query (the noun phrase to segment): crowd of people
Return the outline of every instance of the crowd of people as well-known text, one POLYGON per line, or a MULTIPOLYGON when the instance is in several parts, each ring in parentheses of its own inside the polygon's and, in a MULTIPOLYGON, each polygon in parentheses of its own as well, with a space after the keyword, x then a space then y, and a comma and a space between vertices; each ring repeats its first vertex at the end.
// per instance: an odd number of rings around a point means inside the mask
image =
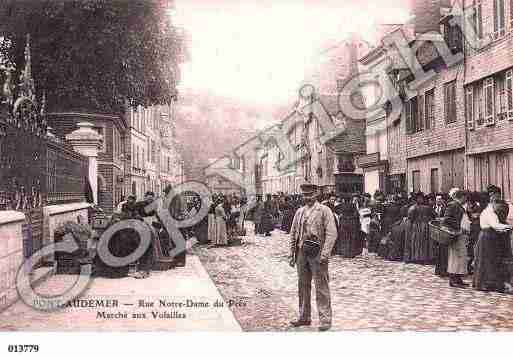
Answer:
POLYGON ((208 218, 207 241, 216 246, 224 246, 228 245, 239 238, 245 235, 244 222, 246 218, 247 205, 247 201, 245 197, 241 197, 234 194, 229 195, 219 194, 212 195, 212 203, 209 209, 208 218))
MULTIPOLYGON (((338 232, 332 254, 348 258, 370 254, 378 256, 385 260, 428 265, 434 265, 434 274, 448 279, 450 287, 465 288, 471 285, 463 280, 468 275, 473 275, 472 285, 476 290, 510 293, 512 288, 509 284, 512 252, 511 245, 511 225, 507 223, 509 207, 502 199, 501 189, 491 184, 485 192, 470 192, 454 188, 446 194, 402 193, 387 195, 379 191, 373 194, 341 194, 330 193, 318 195, 318 201, 331 209, 338 232), (435 223, 454 235, 450 244, 443 244, 436 241, 432 233, 435 223)), ((295 213, 305 204, 303 196, 278 193, 273 195, 257 196, 255 203, 249 203, 245 196, 214 194, 207 216, 191 228, 182 229, 187 237, 195 236, 202 243, 210 243, 215 246, 225 246, 234 243, 246 234, 245 220, 253 219, 255 235, 268 237, 276 229, 290 233, 295 213)), ((138 218, 155 224, 155 214, 145 212, 143 208, 155 198, 154 193, 147 193, 144 200, 138 202, 132 196, 119 205, 118 218, 138 218)), ((201 201, 189 200, 185 204, 175 205, 174 215, 200 212, 201 201)), ((150 251, 139 262, 143 276, 147 275, 152 260, 150 251)))
POLYGON ((512 257, 511 242, 511 226, 507 222, 509 206, 501 198, 501 189, 493 185, 488 187, 487 192, 470 192, 454 188, 448 194, 401 193, 391 196, 386 196, 377 190, 373 198, 368 194, 342 198, 332 196, 323 202, 332 209, 337 219, 339 231, 337 242, 334 249, 335 253, 349 258, 365 253, 374 253, 386 260, 435 265, 435 274, 441 277, 448 277, 450 287, 466 288, 470 285, 462 279, 467 275, 473 275, 473 287, 478 290, 511 293, 510 280, 511 276, 508 260, 512 257), (434 223, 452 234, 452 241, 448 244, 437 243, 432 234, 434 223))
MULTIPOLYGON (((454 188, 448 193, 425 194, 421 192, 386 195, 379 191, 373 194, 356 194, 338 195, 331 193, 319 195, 318 201, 331 209, 338 231, 337 239, 332 254, 348 258, 369 254, 379 256, 385 260, 434 266, 434 274, 447 279, 450 287, 465 288, 471 285, 464 282, 465 275, 473 275, 472 286, 478 290, 511 293, 509 265, 508 261, 512 257, 511 242, 511 226, 507 222, 509 206, 501 199, 501 189, 493 185, 488 187, 487 192, 470 192, 454 188), (450 244, 437 243, 432 234, 434 222, 455 236, 450 244)), ((289 234, 295 212, 305 204, 301 195, 289 195, 278 193, 273 195, 257 196, 256 203, 250 208, 246 207, 247 201, 236 196, 218 196, 209 213, 209 236, 216 245, 227 245, 231 236, 238 236, 244 227, 243 223, 246 218, 253 218, 255 235, 268 237, 275 228, 289 234)))

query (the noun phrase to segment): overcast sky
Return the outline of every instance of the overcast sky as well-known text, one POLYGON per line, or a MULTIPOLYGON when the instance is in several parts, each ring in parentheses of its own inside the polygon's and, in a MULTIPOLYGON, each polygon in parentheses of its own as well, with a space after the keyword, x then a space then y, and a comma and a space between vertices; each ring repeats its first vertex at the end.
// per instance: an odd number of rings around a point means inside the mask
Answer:
POLYGON ((172 13, 173 21, 187 30, 191 40, 190 47, 191 61, 182 67, 182 89, 208 91, 238 100, 272 106, 285 102, 294 97, 309 65, 319 61, 319 54, 328 41, 340 41, 352 31, 356 31, 368 41, 373 41, 376 36, 376 23, 401 23, 409 16, 404 3, 408 0, 357 0, 321 1, 305 0, 301 1, 283 0, 176 0, 176 8, 172 13))

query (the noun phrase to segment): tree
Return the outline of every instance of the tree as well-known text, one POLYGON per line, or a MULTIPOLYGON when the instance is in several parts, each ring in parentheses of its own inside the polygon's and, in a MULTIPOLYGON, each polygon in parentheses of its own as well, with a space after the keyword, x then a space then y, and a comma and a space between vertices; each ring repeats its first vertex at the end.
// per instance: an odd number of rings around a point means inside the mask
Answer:
POLYGON ((27 32, 31 35, 32 68, 37 89, 46 91, 49 110, 93 110, 112 113, 122 113, 127 106, 162 104, 170 103, 176 96, 176 87, 179 80, 179 63, 183 60, 185 51, 182 33, 171 22, 169 10, 173 5, 171 0, 23 0, 0 0, 0 36, 4 38, 0 51, 2 57, 21 68, 27 32))

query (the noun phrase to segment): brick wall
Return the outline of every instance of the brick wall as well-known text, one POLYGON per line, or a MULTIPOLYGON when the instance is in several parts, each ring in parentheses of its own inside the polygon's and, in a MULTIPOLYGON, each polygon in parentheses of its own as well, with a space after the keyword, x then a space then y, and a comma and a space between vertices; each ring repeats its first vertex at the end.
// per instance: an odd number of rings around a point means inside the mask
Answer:
MULTIPOLYGON (((495 41, 489 45, 479 50, 471 50, 466 52, 466 60, 467 68, 466 83, 469 83, 505 69, 513 64, 513 38, 512 13, 510 9, 511 5, 511 1, 504 1, 505 7, 505 36, 495 41)), ((493 0, 482 0, 482 21, 483 37, 488 37, 494 31, 493 0)), ((466 0, 467 5, 470 1, 466 0)))
POLYGON ((463 150, 456 150, 410 159, 407 160, 407 177, 408 191, 413 191, 413 171, 420 171, 420 190, 426 193, 441 191, 447 193, 452 187, 464 188, 464 164, 465 156, 463 150), (438 189, 431 189, 432 172, 433 168, 437 170, 437 175, 438 189))
POLYGON ((406 170, 406 121, 404 112, 402 112, 400 121, 394 125, 387 117, 388 126, 387 124, 388 137, 387 141, 388 145, 388 150, 389 174, 403 174, 406 170))
POLYGON ((465 147, 465 114, 463 82, 464 80, 464 69, 463 64, 459 64, 447 69, 440 70, 435 78, 425 84, 418 90, 418 94, 422 95, 428 90, 434 88, 435 103, 434 112, 435 124, 433 128, 412 134, 406 135, 406 152, 407 158, 411 158, 465 147), (446 123, 444 99, 444 85, 452 80, 456 80, 456 121, 451 123, 446 123))

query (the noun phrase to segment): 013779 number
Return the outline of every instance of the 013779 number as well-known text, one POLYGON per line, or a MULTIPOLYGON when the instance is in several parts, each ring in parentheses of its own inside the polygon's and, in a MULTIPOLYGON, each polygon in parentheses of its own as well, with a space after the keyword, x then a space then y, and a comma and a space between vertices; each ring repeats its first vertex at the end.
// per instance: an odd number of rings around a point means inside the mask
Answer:
POLYGON ((8 352, 13 353, 37 352, 39 352, 39 345, 8 345, 8 349, 7 347, 8 352))

